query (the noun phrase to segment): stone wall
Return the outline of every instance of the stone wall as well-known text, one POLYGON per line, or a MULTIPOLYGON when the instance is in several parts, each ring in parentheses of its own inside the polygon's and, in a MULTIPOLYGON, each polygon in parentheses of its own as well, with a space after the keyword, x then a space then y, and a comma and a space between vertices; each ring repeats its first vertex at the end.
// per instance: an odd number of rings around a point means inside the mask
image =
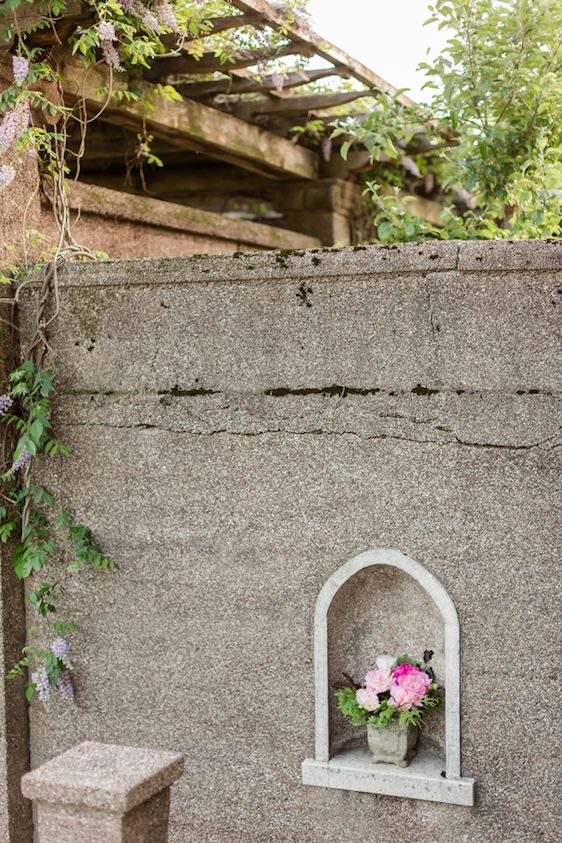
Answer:
MULTIPOLYGON (((318 238, 249 221, 229 218, 225 215, 157 199, 152 197, 136 195, 95 185, 79 182, 69 185, 68 200, 71 211, 73 236, 77 242, 113 258, 132 258, 182 257, 197 254, 230 254, 240 251, 292 248, 311 248, 321 245, 318 238)), ((56 238, 56 228, 50 204, 44 200, 41 217, 41 228, 53 242, 56 238)))
MULTIPOLYGON (((173 797, 171 838, 174 843, 330 843, 346 839, 382 841, 397 836, 406 843, 477 843, 554 841, 559 836, 553 804, 556 759, 557 611, 556 459, 560 421, 556 372, 555 306, 561 287, 561 247, 552 243, 452 243, 113 263, 74 267, 63 276, 62 313, 51 341, 63 363, 55 421, 74 456, 42 466, 42 473, 120 566, 118 573, 76 575, 67 588, 66 604, 80 626, 72 638, 79 698, 77 708, 31 709, 31 749, 33 766, 84 739, 150 746, 186 753, 186 772, 173 797), (461 622, 463 767, 477 781, 477 805, 471 808, 302 786, 299 765, 313 753, 312 615, 321 585, 343 562, 369 547, 398 547, 439 577, 456 604, 461 622)), ((421 649, 426 602, 408 588, 404 624, 421 649)), ((342 641, 342 669, 373 660, 359 638, 354 652, 342 641)), ((337 662, 337 642, 331 641, 331 660, 337 662)), ((349 606, 336 606, 341 617, 349 616, 349 606)), ((424 634, 434 637, 432 616, 424 634)))

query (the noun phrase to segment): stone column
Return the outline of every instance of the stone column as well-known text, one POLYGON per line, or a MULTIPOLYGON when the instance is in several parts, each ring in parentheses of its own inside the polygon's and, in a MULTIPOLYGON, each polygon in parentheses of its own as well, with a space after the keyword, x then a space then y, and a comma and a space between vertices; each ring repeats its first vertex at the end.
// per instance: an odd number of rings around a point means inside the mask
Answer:
POLYGON ((353 222, 361 212, 362 203, 360 187, 352 182, 337 178, 317 180, 313 182, 283 182, 275 199, 275 208, 283 214, 282 225, 292 230, 318 237, 325 246, 343 246, 351 244, 353 222))
POLYGON ((34 801, 37 843, 165 843, 168 839, 168 825, 171 784, 183 774, 184 760, 181 755, 163 751, 89 742, 84 742, 22 777, 22 793, 34 801))

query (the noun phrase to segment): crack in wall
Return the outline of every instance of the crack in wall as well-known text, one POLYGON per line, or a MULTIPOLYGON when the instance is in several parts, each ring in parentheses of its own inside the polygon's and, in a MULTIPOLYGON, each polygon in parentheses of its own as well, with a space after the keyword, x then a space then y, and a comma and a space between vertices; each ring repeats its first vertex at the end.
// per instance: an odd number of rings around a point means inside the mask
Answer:
MULTIPOLYGON (((184 434, 190 436, 210 436, 224 434, 232 436, 258 437, 263 435, 338 436, 351 436, 359 438, 364 441, 383 440, 401 441, 413 444, 426 444, 441 447, 458 446, 472 448, 479 448, 503 450, 526 451, 541 447, 556 438, 562 430, 562 427, 549 437, 528 445, 513 445, 483 442, 468 441, 454 435, 454 439, 446 442, 432 439, 422 439, 392 434, 362 434, 356 431, 346 430, 341 431, 324 429, 320 428, 302 431, 282 428, 268 428, 257 431, 238 431, 225 428, 219 428, 207 431, 182 431, 160 425, 148 423, 116 424, 107 421, 97 422, 89 421, 85 422, 64 422, 58 426, 65 428, 86 427, 97 427, 113 429, 136 430, 158 430, 163 432, 184 434)), ((560 446, 555 444, 549 451, 560 446)))
POLYGON ((179 397, 190 397, 212 395, 222 394, 220 391, 212 389, 203 388, 181 389, 177 385, 168 390, 159 390, 156 394, 160 396, 179 397))
POLYGON ((363 396, 370 395, 374 395, 382 391, 381 388, 375 387, 370 388, 348 387, 344 385, 333 384, 329 386, 301 388, 294 388, 286 387, 266 389, 263 394, 269 397, 304 396, 315 395, 335 396, 343 398, 349 395, 359 395, 363 396))
MULTIPOLYGON (((433 416, 429 418, 425 419, 419 419, 415 417, 399 414, 401 413, 378 413, 377 418, 385 419, 384 418, 403 420, 415 424, 424 425, 429 424, 435 421, 439 420, 440 416, 433 416)), ((436 429, 441 429, 437 427, 436 429)))
POLYGON ((233 394, 252 397, 262 395, 278 398, 293 396, 304 397, 318 395, 342 398, 349 396, 373 396, 378 394, 392 397, 412 395, 427 396, 440 394, 449 395, 482 397, 487 395, 518 396, 532 396, 553 397, 557 393, 537 388, 510 391, 499 389, 475 388, 447 388, 426 386, 419 383, 411 389, 389 389, 385 387, 357 387, 334 384, 328 386, 296 388, 284 387, 266 388, 263 393, 240 390, 229 391, 210 388, 180 388, 176 385, 169 389, 149 390, 81 389, 61 389, 59 395, 69 397, 115 397, 152 396, 191 397, 233 394))
POLYGON ((426 281, 426 290, 427 302, 429 317, 429 322, 432 336, 435 341, 437 341, 436 333, 440 333, 440 325, 435 322, 431 292, 430 283, 426 281))

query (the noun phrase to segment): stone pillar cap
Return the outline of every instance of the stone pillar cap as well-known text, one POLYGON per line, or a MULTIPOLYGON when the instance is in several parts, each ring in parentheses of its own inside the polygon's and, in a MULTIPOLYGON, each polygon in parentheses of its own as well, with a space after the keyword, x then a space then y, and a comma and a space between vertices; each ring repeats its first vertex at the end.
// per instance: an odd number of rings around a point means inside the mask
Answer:
POLYGON ((181 776, 184 768, 184 757, 180 754, 157 750, 105 744, 94 742, 83 742, 22 777, 22 792, 26 798, 61 804, 82 805, 118 813, 125 813, 169 786, 181 776))

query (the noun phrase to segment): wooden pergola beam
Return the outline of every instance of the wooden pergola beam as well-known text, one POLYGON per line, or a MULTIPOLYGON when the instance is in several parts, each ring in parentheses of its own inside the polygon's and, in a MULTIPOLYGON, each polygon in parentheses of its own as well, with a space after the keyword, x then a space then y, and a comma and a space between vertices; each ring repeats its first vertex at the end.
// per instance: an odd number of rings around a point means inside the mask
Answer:
MULTIPOLYGON (((204 82, 184 83, 175 84, 176 88, 182 95, 196 99, 205 99, 221 94, 265 93, 276 89, 277 79, 270 75, 261 79, 249 78, 226 78, 204 82)), ((345 68, 328 67, 314 70, 299 71, 288 74, 283 80, 283 90, 287 90, 301 86, 320 79, 336 75, 341 76, 349 75, 345 68)))
MULTIPOLYGON (((58 16, 52 15, 50 25, 37 29, 26 37, 26 42, 31 46, 48 46, 60 43, 68 37, 80 22, 87 21, 91 15, 91 11, 84 7, 80 0, 67 0, 65 10, 58 16)), ((36 1, 31 4, 25 4, 6 10, 0 9, 0 51, 10 48, 13 37, 8 38, 8 32, 24 30, 37 24, 44 20, 44 11, 36 1)))
POLYGON ((275 59, 291 55, 300 55, 311 56, 315 54, 312 46, 302 43, 291 42, 281 47, 266 48, 257 50, 244 50, 230 56, 227 61, 222 61, 212 52, 205 53, 202 57, 198 59, 186 53, 162 59, 155 59, 150 69, 146 71, 145 78, 151 81, 156 81, 164 76, 186 74, 205 74, 219 71, 224 73, 241 68, 245 68, 275 59))
MULTIPOLYGON (((145 93, 151 94, 152 106, 149 110, 140 102, 115 101, 99 91, 110 87, 109 71, 100 65, 85 69, 78 60, 69 59, 61 75, 65 101, 72 103, 83 101, 90 112, 100 113, 100 118, 136 131, 144 127, 158 138, 171 142, 181 148, 192 149, 269 177, 293 177, 313 180, 317 175, 317 156, 312 152, 251 124, 192 100, 170 101, 155 95, 149 83, 143 83, 145 93)), ((127 91, 128 81, 119 74, 114 74, 113 91, 127 91)))
POLYGON ((320 109, 326 109, 345 104, 366 97, 376 97, 378 92, 369 89, 365 90, 306 96, 295 96, 275 101, 267 99, 238 103, 233 106, 233 114, 243 119, 248 120, 258 115, 266 114, 301 114, 305 117, 312 111, 320 109))
MULTIPOLYGON (((234 28, 238 28, 246 26, 258 26, 264 23, 263 15, 258 14, 240 14, 234 15, 211 18, 204 21, 205 24, 210 24, 212 28, 207 32, 201 33, 197 35, 188 34, 183 40, 188 41, 200 40, 234 28)), ((173 40, 177 41, 177 37, 173 40)))
MULTIPOLYGON (((397 88, 389 83, 360 62, 354 59, 345 52, 314 33, 296 19, 289 22, 286 14, 270 5, 266 0, 230 0, 232 4, 245 13, 261 14, 269 25, 275 28, 282 28, 288 37, 298 43, 305 43, 314 48, 315 54, 338 66, 345 65, 350 71, 352 76, 368 86, 385 92, 393 96, 397 93, 397 88)), ((412 104, 412 100, 404 94, 400 94, 397 98, 398 102, 404 105, 412 104)))

